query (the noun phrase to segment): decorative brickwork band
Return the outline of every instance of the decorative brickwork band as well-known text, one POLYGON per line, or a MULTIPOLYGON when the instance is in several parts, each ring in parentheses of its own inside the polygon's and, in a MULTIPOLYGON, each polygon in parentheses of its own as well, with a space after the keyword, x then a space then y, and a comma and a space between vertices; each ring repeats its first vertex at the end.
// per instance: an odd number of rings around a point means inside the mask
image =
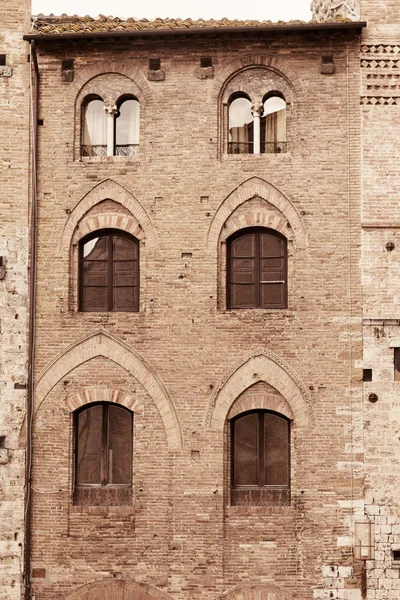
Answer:
POLYGON ((82 391, 67 398, 65 403, 69 411, 73 412, 79 408, 91 403, 100 402, 114 403, 124 406, 133 412, 134 412, 140 404, 137 398, 119 389, 108 387, 90 387, 82 390, 82 391))
POLYGON ((214 389, 209 401, 205 419, 205 426, 215 430, 222 430, 230 408, 240 394, 259 381, 264 381, 278 391, 285 399, 293 412, 297 426, 308 426, 313 420, 313 403, 305 385, 285 361, 266 348, 256 348, 245 359, 237 363, 225 375, 218 385, 214 389))
POLYGON ((77 590, 66 596, 64 600, 147 600, 171 600, 171 597, 154 587, 147 584, 124 580, 106 580, 99 581, 85 585, 77 590))
POLYGON ((243 183, 235 189, 222 201, 213 218, 207 236, 207 246, 211 249, 216 248, 220 233, 229 216, 235 211, 235 209, 248 200, 255 197, 259 197, 265 200, 278 209, 282 214, 291 227, 298 247, 303 249, 307 244, 305 229, 299 214, 293 204, 283 193, 270 183, 258 177, 253 177, 243 183))
POLYGON ((126 344, 105 331, 93 333, 93 334, 71 345, 56 357, 51 363, 47 365, 38 378, 35 391, 35 410, 37 410, 50 391, 65 375, 80 365, 95 357, 102 356, 114 362, 119 365, 136 378, 153 400, 159 412, 164 425, 169 449, 173 450, 180 449, 182 445, 182 433, 174 404, 162 382, 153 369, 144 358, 126 344))

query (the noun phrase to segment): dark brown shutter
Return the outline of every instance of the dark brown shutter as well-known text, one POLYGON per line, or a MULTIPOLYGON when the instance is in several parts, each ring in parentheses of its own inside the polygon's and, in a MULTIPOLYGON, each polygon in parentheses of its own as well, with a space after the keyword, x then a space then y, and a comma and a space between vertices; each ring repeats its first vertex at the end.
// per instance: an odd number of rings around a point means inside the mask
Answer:
POLYGON ((102 431, 103 425, 102 414, 102 406, 98 405, 89 408, 79 413, 77 417, 76 464, 76 478, 77 484, 96 484, 100 485, 102 480, 101 476, 102 464, 102 431))
POLYGON ((109 267, 109 239, 106 235, 101 237, 94 238, 83 244, 82 253, 83 251, 82 266, 83 271, 82 286, 82 302, 83 310, 88 311, 108 311, 108 301, 107 297, 108 293, 109 267))
POLYGON ((108 416, 108 442, 107 446, 108 458, 108 484, 129 484, 131 481, 131 474, 132 466, 131 462, 132 450, 132 415, 127 411, 115 405, 109 405, 108 416))
POLYGON ((278 233, 265 229, 255 229, 245 230, 234 236, 228 242, 227 269, 227 308, 263 308, 267 309, 286 308, 287 304, 287 243, 285 238, 278 233))
POLYGON ((233 478, 235 486, 252 485, 259 485, 259 435, 258 416, 255 412, 238 419, 234 422, 234 461, 233 478))
POLYGON ((228 304, 230 308, 251 308, 255 307, 257 302, 256 295, 256 263, 257 259, 256 252, 256 245, 257 241, 255 233, 248 233, 233 240, 230 244, 229 268, 228 291, 228 304))
POLYGON ((109 231, 105 230, 101 236, 83 240, 80 249, 80 307, 82 311, 102 312, 115 311, 126 312, 139 310, 139 245, 138 240, 121 232, 109 231))
POLYGON ((289 424, 287 420, 273 414, 264 413, 264 461, 265 475, 264 477, 265 485, 280 486, 287 486, 289 481, 289 424))
POLYGON ((259 265, 260 291, 259 306, 262 308, 286 308, 286 291, 287 287, 286 276, 286 242, 278 236, 267 233, 259 233, 260 262, 259 265))

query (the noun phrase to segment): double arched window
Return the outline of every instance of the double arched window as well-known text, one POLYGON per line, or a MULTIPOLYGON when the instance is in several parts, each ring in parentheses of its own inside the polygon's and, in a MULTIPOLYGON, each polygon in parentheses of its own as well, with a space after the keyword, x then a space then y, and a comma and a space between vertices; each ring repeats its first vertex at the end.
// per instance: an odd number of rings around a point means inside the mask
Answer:
POLYGON ((232 505, 251 504, 289 504, 290 466, 290 421, 282 415, 271 411, 261 410, 256 410, 240 414, 231 421, 231 501, 232 505))
POLYGON ((265 228, 258 228, 254 227, 241 230, 227 239, 227 308, 234 309, 252 309, 256 308, 269 309, 282 309, 287 307, 287 239, 278 232, 265 228))
POLYGON ((228 120, 228 154, 244 154, 275 153, 286 152, 286 102, 282 94, 275 92, 271 92, 265 95, 261 102, 253 102, 248 95, 242 92, 232 94, 229 101, 228 120))
POLYGON ((79 252, 79 289, 80 293, 79 304, 81 311, 98 312, 126 312, 139 310, 139 241, 132 236, 122 231, 105 229, 89 234, 80 241, 79 252))
POLYGON ((101 402, 84 407, 75 413, 75 481, 74 492, 75 502, 79 504, 99 504, 118 503, 123 504, 131 499, 132 464, 133 413, 124 407, 111 403, 101 402))
POLYGON ((89 96, 84 100, 82 111, 82 132, 81 155, 86 157, 101 156, 132 156, 137 154, 139 146, 140 104, 135 96, 122 96, 115 105, 106 106, 100 96, 89 96))

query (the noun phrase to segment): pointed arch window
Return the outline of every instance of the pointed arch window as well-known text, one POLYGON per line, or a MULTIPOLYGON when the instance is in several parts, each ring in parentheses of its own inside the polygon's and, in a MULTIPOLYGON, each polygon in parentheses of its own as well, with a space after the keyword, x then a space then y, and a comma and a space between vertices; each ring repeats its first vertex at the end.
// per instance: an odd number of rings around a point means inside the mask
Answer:
POLYGON ((80 310, 91 312, 130 312, 139 310, 139 241, 127 233, 117 230, 101 230, 90 234, 81 240, 79 249, 80 257, 79 288, 80 294, 80 310))
POLYGON ((283 309, 287 307, 287 241, 285 237, 276 231, 264 228, 250 228, 239 231, 227 239, 227 308, 234 309, 283 309))
POLYGON ((288 504, 290 499, 290 421, 282 415, 271 411, 258 410, 243 413, 232 419, 231 426, 231 504, 236 505, 288 504))
POLYGON ((74 496, 76 503, 91 504, 107 504, 112 503, 123 504, 131 500, 132 467, 133 413, 126 408, 113 403, 100 402, 86 406, 76 412, 74 416, 75 424, 75 477, 74 496))

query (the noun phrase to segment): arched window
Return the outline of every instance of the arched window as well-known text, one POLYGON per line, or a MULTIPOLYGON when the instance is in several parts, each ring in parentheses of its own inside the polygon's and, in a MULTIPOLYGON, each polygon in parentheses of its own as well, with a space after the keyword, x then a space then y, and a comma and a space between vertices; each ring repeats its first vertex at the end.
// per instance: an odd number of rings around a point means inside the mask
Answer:
POLYGON ((227 245, 227 308, 234 309, 252 309, 256 308, 269 309, 282 309, 287 307, 287 241, 285 237, 276 231, 264 228, 249 228, 240 231, 228 238, 227 245))
POLYGON ((80 241, 80 271, 79 282, 80 310, 94 312, 126 312, 139 310, 139 243, 137 239, 130 235, 118 230, 103 230, 89 234, 80 241))
POLYGON ((260 149, 261 153, 275 153, 286 152, 286 103, 283 97, 274 93, 267 95, 263 102, 263 114, 261 118, 260 129, 261 142, 260 149))
POLYGON ((133 415, 131 411, 116 404, 103 402, 86 406, 75 413, 75 481, 74 498, 76 503, 91 504, 102 504, 115 503, 123 504, 131 499, 132 467, 132 449, 133 415))
POLYGON ((253 117, 251 109, 251 100, 245 95, 238 95, 236 94, 232 96, 229 106, 229 127, 228 150, 229 154, 242 154, 253 153, 253 117))
POLYGON ((136 154, 139 146, 140 103, 135 97, 125 97, 118 105, 118 111, 115 118, 115 155, 120 156, 132 156, 136 154))
POLYGON ((106 156, 107 152, 107 117, 105 113, 103 100, 99 97, 92 97, 86 99, 83 105, 82 114, 82 134, 81 155, 89 157, 96 156, 106 156))
POLYGON ((242 505, 285 504, 289 503, 290 481, 290 421, 282 415, 269 411, 259 410, 240 414, 231 421, 231 504, 236 505, 242 505))

